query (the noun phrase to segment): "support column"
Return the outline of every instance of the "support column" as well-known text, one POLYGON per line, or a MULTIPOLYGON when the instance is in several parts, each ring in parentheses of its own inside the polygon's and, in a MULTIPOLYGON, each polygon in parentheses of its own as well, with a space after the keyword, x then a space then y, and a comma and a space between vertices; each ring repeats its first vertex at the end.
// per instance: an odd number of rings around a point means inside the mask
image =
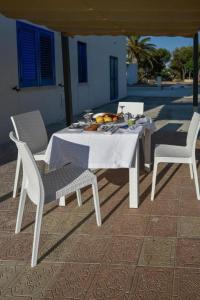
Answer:
POLYGON ((64 88, 65 100, 66 120, 67 125, 69 125, 71 124, 73 120, 72 101, 71 82, 70 62, 69 43, 69 37, 61 33, 62 53, 63 68, 64 88))
POLYGON ((193 41, 193 111, 198 111, 198 54, 198 34, 197 32, 194 36, 193 41))

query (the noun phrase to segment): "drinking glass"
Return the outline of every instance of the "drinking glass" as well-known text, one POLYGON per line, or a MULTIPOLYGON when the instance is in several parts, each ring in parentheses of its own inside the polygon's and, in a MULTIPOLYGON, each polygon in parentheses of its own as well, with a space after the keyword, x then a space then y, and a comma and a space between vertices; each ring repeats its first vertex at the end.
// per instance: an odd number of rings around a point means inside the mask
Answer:
POLYGON ((120 106, 121 112, 120 113, 123 117, 124 115, 124 111, 123 110, 125 106, 121 105, 120 106))
POLYGON ((90 125, 92 122, 92 117, 93 115, 92 110, 88 110, 90 109, 84 111, 85 114, 83 116, 87 124, 90 125))

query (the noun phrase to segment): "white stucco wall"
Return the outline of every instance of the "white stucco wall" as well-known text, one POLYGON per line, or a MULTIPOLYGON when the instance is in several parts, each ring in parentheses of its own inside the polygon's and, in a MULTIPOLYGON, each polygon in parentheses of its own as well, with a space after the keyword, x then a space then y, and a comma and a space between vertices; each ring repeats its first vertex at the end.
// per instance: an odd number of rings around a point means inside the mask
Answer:
POLYGON ((119 95, 119 99, 124 97, 127 95, 126 76, 126 39, 122 36, 117 37, 105 36, 77 36, 70 39, 70 58, 72 87, 73 105, 73 113, 76 115, 89 108, 93 108, 110 102, 110 67, 109 60, 110 56, 118 57, 118 77, 119 95), (87 43, 87 56, 88 78, 88 83, 78 83, 78 70, 77 47, 77 41, 79 41, 87 43))
POLYGON ((65 119, 65 112, 64 93, 63 88, 58 87, 58 84, 63 82, 62 56, 60 34, 56 32, 54 36, 55 40, 55 54, 56 76, 56 86, 46 87, 24 88, 18 93, 12 90, 13 86, 18 86, 18 68, 16 26, 16 21, 0 15, 0 42, 1 40, 0 49, 0 144, 8 141, 8 134, 12 127, 10 119, 11 115, 33 110, 39 109, 41 112, 46 124, 50 124, 65 119))
POLYGON ((127 67, 127 84, 130 85, 134 84, 138 82, 138 64, 136 63, 131 63, 133 64, 128 64, 127 67))

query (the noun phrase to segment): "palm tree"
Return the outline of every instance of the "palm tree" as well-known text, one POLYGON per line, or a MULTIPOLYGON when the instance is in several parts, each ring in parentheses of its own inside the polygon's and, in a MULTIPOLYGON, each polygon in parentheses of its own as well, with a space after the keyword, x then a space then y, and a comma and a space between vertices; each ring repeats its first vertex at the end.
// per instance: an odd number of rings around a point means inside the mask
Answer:
POLYGON ((153 67, 152 60, 152 55, 150 55, 154 52, 155 48, 155 45, 151 43, 150 42, 150 37, 134 36, 128 36, 127 47, 127 59, 128 63, 134 63, 136 60, 139 66, 145 65, 143 64, 146 63, 152 68, 153 67))

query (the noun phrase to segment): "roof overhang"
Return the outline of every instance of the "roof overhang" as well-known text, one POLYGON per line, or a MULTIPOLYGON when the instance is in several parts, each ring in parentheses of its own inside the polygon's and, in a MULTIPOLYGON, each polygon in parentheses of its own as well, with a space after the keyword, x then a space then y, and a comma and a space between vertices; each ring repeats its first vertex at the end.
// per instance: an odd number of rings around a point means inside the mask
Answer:
POLYGON ((19 19, 25 19, 38 24, 46 26, 54 30, 66 33, 68 35, 132 35, 143 35, 184 36, 192 37, 200 28, 200 0, 192 0, 188 1, 180 0, 169 0, 165 1, 159 0, 85 0, 35 0, 31 1, 23 0, 0 0, 0 12, 8 17, 19 19))

